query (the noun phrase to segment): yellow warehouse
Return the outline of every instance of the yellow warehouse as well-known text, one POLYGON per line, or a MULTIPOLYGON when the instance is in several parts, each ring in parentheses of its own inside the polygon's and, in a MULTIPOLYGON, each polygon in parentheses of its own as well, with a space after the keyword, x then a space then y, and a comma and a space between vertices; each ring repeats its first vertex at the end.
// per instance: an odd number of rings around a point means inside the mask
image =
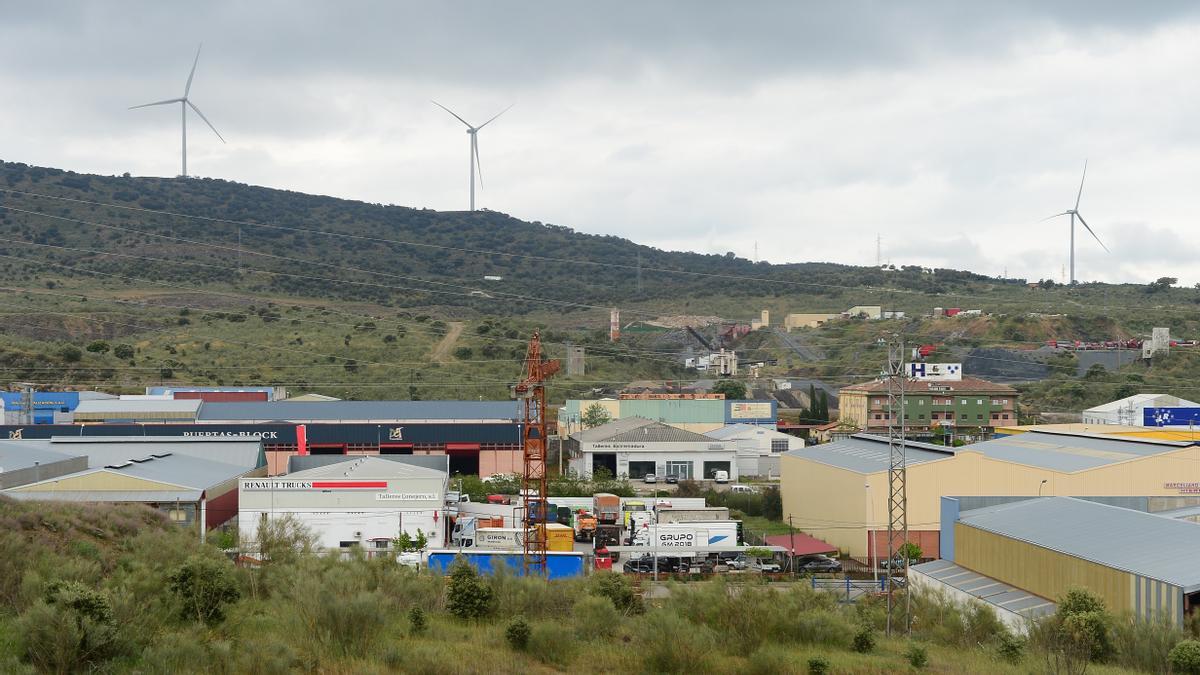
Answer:
MULTIPOLYGON (((1200 483, 1191 482, 1200 463, 1200 447, 1188 441, 1132 439, 1098 435, 1033 431, 956 448, 907 441, 907 516, 910 539, 918 543, 927 557, 936 557, 939 546, 941 496, 1175 496, 1200 493, 1200 483)), ((791 517, 796 528, 830 543, 855 558, 886 557, 887 543, 889 446, 886 437, 858 434, 842 440, 787 452, 781 460, 784 519, 791 517)))

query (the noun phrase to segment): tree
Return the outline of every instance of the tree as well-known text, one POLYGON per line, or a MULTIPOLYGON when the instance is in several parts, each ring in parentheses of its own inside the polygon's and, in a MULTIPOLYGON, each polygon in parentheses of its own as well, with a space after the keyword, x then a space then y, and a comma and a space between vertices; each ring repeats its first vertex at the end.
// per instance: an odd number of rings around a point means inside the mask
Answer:
POLYGON ((586 428, 593 428, 605 424, 611 420, 611 415, 605 407, 599 403, 593 403, 584 411, 581 421, 586 428))
POLYGON ((809 401, 808 407, 803 410, 803 421, 810 423, 817 423, 819 416, 819 404, 814 383, 810 383, 809 393, 808 397, 809 401))
POLYGON ((111 348, 108 342, 101 340, 90 342, 85 349, 89 352, 102 354, 108 352, 111 348))
POLYGON ((726 399, 742 400, 746 399, 747 395, 746 387, 744 383, 734 380, 721 380, 712 387, 711 392, 715 394, 724 394, 726 399))
POLYGON ((225 561, 197 555, 191 557, 169 577, 171 591, 182 600, 181 615, 185 620, 192 619, 211 625, 224 621, 224 605, 238 601, 240 597, 240 591, 229 564, 225 561))
POLYGON ((72 345, 63 346, 59 351, 59 356, 65 361, 69 363, 78 363, 82 358, 82 350, 72 345))
POLYGON ((452 564, 451 574, 447 589, 447 609, 456 616, 462 619, 477 619, 490 612, 493 596, 492 588, 480 578, 475 568, 460 558, 452 564))
POLYGON ((820 423, 825 423, 829 422, 829 413, 827 393, 823 390, 818 392, 819 402, 819 408, 817 416, 820 423))
POLYGON ((1147 293, 1157 293, 1167 290, 1173 286, 1178 282, 1178 278, 1168 277, 1161 277, 1155 281, 1148 284, 1146 290, 1147 293))
POLYGON ((135 352, 133 347, 130 345, 121 343, 115 346, 113 350, 114 356, 120 359, 129 359, 133 358, 135 352))
POLYGON ((923 552, 920 546, 914 542, 905 542, 899 549, 897 553, 900 559, 912 561, 921 559, 923 552))

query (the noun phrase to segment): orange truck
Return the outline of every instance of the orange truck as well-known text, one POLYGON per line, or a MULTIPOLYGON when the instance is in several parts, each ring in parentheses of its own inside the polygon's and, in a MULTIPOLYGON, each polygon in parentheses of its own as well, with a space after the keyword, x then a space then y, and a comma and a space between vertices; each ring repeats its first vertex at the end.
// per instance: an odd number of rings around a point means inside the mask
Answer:
POLYGON ((598 524, 618 524, 621 517, 621 510, 620 497, 614 494, 606 493, 599 493, 594 495, 593 500, 593 512, 598 520, 598 524))
POLYGON ((579 510, 576 515, 574 525, 574 540, 578 542, 583 542, 590 541, 594 538, 596 531, 598 522, 596 516, 585 510, 579 510))

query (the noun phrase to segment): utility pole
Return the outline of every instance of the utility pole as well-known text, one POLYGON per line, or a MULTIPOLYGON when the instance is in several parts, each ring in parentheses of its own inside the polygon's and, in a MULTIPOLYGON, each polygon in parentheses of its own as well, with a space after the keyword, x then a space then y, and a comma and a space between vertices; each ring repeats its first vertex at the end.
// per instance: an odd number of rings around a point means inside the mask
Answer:
POLYGON ((793 578, 796 576, 795 561, 794 534, 795 531, 792 522, 792 516, 789 512, 788 518, 789 530, 790 565, 793 578))
MULTIPOLYGON (((904 340, 896 335, 888 344, 887 380, 889 421, 888 428, 889 452, 888 544, 889 562, 887 582, 887 632, 889 636, 902 627, 906 635, 910 630, 910 610, 909 593, 905 591, 904 610, 900 610, 895 593, 896 587, 894 563, 908 539, 906 484, 905 414, 906 410, 904 360, 904 340)), ((908 575, 908 556, 904 555, 903 572, 906 583, 908 575)))

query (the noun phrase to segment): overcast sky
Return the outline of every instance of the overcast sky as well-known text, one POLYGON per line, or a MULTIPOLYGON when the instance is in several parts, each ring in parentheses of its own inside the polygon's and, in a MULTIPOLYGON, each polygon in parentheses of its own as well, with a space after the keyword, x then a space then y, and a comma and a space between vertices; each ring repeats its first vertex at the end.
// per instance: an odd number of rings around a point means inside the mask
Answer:
POLYGON ((1143 282, 1169 274, 1190 285, 1200 280, 1195 222, 1200 174, 1200 11, 1171 2, 990 3, 768 3, 662 2, 625 4, 553 1, 422 3, 380 2, 6 3, 0 37, 0 159, 97 173, 171 176, 180 172, 178 107, 127 110, 127 106, 180 96, 198 43, 205 44, 190 96, 229 142, 223 145, 194 115, 189 119, 189 170, 194 175, 369 201, 450 210, 468 205, 468 137, 461 124, 429 102, 435 98, 475 124, 516 105, 479 135, 483 177, 477 204, 518 217, 624 237, 663 248, 755 256, 774 262, 822 261, 873 265, 880 233, 885 262, 970 269, 984 274, 1060 279, 1068 255, 1068 221, 1039 219, 1073 206, 1085 157, 1090 162, 1080 210, 1113 253, 1106 253, 1081 228, 1077 233, 1078 279, 1143 282))

